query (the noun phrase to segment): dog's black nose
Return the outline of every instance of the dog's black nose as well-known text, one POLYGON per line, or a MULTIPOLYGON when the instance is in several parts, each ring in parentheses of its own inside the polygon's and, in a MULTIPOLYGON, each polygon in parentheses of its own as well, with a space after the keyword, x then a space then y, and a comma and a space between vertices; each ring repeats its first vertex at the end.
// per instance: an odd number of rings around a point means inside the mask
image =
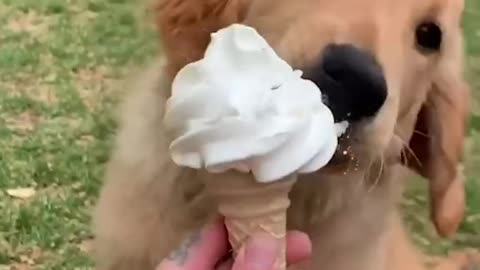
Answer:
POLYGON ((346 120, 351 121, 355 121, 374 116, 380 109, 386 100, 387 94, 387 87, 382 68, 370 53, 349 44, 343 45, 328 45, 323 52, 320 63, 313 67, 307 68, 304 75, 305 78, 313 81, 321 90, 327 105, 332 111, 336 122, 346 120))

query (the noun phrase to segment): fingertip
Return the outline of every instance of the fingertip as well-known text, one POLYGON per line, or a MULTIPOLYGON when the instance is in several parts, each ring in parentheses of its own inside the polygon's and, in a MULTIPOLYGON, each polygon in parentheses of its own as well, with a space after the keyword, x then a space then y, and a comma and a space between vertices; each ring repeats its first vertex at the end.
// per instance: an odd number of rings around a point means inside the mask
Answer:
POLYGON ((208 264, 213 266, 217 261, 228 253, 229 248, 227 231, 224 225, 223 220, 218 220, 208 225, 202 232, 202 238, 203 240, 201 246, 200 244, 192 255, 192 260, 199 260, 207 258, 212 258, 208 262, 208 264))
POLYGON ((223 262, 215 267, 215 270, 231 270, 233 266, 233 260, 231 259, 229 260, 228 260, 224 262, 223 262))
POLYGON ((298 231, 292 231, 287 234, 287 260, 289 264, 292 264, 300 262, 310 258, 312 251, 312 244, 309 236, 305 233, 298 231))
POLYGON ((260 270, 271 269, 273 266, 277 257, 279 248, 279 241, 271 236, 262 232, 251 237, 244 246, 240 250, 233 266, 232 270, 260 270))

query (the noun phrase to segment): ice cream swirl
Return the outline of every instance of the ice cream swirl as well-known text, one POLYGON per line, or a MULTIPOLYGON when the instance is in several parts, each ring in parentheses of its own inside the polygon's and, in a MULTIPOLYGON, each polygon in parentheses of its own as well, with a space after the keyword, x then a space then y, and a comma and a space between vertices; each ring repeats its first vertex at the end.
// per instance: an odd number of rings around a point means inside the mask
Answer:
POLYGON ((313 172, 325 166, 333 156, 338 142, 338 137, 346 128, 346 124, 335 124, 332 113, 322 101, 321 91, 313 82, 301 78, 302 72, 294 69, 277 55, 267 42, 253 28, 238 24, 234 24, 215 33, 203 59, 188 65, 179 71, 172 84, 172 95, 167 102, 165 117, 165 126, 173 138, 169 148, 172 159, 177 165, 198 169, 205 169, 213 173, 219 173, 232 169, 252 173, 258 182, 271 182, 282 178, 293 173, 308 173, 313 172))

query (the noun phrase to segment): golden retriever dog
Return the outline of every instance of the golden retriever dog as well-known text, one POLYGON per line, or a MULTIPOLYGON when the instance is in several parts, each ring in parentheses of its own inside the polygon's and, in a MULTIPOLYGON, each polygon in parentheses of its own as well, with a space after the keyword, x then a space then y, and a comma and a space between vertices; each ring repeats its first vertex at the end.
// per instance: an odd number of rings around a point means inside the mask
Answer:
MULTIPOLYGON (((205 192, 199 173, 190 169, 177 167, 169 158, 169 142, 162 125, 165 101, 169 96, 172 79, 183 66, 201 58, 212 33, 233 23, 242 23, 256 28, 283 59, 294 67, 304 71, 304 76, 318 84, 337 121, 348 120, 351 124, 346 134, 341 138, 336 155, 327 167, 315 173, 301 176, 291 192, 291 205, 288 215, 288 228, 307 232, 313 243, 313 257, 297 268, 326 270, 363 270, 426 269, 424 257, 411 243, 402 223, 398 206, 406 180, 406 166, 429 180, 432 218, 439 235, 452 236, 462 219, 464 210, 464 192, 462 172, 457 168, 461 161, 465 127, 469 108, 469 90, 463 77, 463 47, 461 21, 464 5, 463 0, 157 0, 157 21, 165 54, 164 58, 151 66, 129 88, 130 92, 123 107, 115 148, 108 166, 106 180, 95 212, 96 256, 98 270, 152 270, 190 233, 200 228, 216 216, 216 204, 205 192)), ((437 270, 444 269, 467 269, 469 256, 458 255, 455 261, 448 260, 435 266, 437 270)))

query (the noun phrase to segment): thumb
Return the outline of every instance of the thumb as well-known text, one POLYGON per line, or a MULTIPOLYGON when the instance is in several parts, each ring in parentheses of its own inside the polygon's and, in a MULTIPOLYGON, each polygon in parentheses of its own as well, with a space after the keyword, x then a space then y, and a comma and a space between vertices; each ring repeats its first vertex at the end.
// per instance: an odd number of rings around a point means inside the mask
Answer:
POLYGON ((222 222, 219 221, 206 227, 201 231, 190 236, 182 243, 178 249, 173 252, 161 262, 157 269, 158 270, 209 270, 214 269, 214 267, 219 260, 227 254, 228 250, 228 243, 226 230, 222 222))
POLYGON ((240 251, 237 257, 233 266, 232 270, 271 270, 278 255, 279 248, 279 244, 280 244, 278 240, 266 234, 259 234, 252 237, 240 251))

